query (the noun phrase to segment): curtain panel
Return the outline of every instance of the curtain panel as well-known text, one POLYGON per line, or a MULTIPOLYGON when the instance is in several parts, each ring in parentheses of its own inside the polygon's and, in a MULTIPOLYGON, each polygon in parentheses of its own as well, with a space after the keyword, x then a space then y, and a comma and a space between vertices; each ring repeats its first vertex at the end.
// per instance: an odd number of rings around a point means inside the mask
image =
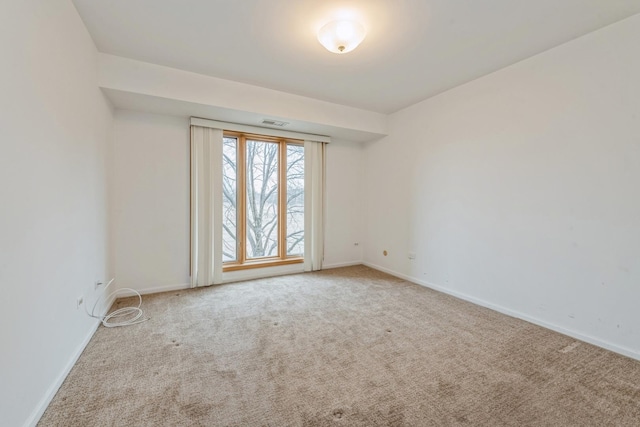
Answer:
POLYGON ((222 231, 220 225, 222 221, 222 160, 223 134, 222 130, 207 127, 191 126, 191 287, 207 286, 222 283, 222 231))
POLYGON ((305 215, 305 234, 304 271, 312 271, 321 270, 324 257, 324 226, 325 216, 324 212, 325 200, 325 158, 326 144, 322 142, 308 141, 304 141, 305 169, 305 193, 304 197, 305 215))

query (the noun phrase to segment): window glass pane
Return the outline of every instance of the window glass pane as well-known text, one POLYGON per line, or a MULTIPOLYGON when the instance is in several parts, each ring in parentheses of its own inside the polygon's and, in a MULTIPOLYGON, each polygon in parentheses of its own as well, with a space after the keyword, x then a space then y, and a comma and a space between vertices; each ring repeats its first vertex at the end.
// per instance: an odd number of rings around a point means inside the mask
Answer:
POLYGON ((237 155, 237 138, 223 137, 223 220, 222 224, 223 228, 223 262, 235 261, 238 259, 237 254, 237 155))
POLYGON ((287 144, 287 199, 286 210, 287 216, 286 251, 287 255, 302 255, 304 252, 304 147, 301 145, 287 144))
POLYGON ((246 144, 246 239, 246 254, 247 258, 278 256, 278 144, 247 139, 246 144))

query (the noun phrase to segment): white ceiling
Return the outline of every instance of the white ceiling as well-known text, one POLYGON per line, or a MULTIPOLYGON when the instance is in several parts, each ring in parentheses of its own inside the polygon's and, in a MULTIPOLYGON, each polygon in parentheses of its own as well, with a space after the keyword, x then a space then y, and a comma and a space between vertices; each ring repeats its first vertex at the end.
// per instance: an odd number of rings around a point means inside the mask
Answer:
POLYGON ((73 0, 80 14, 100 51, 129 58, 255 85, 382 113, 390 113, 639 12, 639 0, 312 0, 73 0), (367 37, 355 51, 344 55, 329 54, 316 40, 315 33, 318 27, 340 14, 356 15, 369 31, 367 37))

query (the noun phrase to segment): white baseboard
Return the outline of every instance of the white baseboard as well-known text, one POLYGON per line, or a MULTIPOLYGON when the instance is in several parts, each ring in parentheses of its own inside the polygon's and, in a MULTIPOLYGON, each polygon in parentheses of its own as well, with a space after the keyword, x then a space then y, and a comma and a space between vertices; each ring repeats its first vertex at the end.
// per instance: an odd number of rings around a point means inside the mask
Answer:
POLYGON ((357 260, 359 261, 354 261, 338 263, 328 264, 322 266, 323 270, 327 269, 331 269, 345 267, 353 266, 358 265, 362 265, 363 261, 361 260, 357 260))
POLYGON ((428 287, 417 279, 413 278, 409 276, 395 271, 372 263, 367 262, 363 262, 362 264, 373 269, 377 270, 408 281, 428 287))
MULTIPOLYGON (((284 266, 280 268, 271 267, 267 269, 256 269, 223 274, 223 283, 230 283, 242 281, 277 276, 302 273, 304 268, 300 265, 284 266)), ((140 289, 135 289, 142 295, 189 289, 192 286, 188 283, 180 284, 148 287, 140 289)), ((329 269, 352 266, 364 264, 361 260, 323 265, 322 269, 329 269)))
MULTIPOLYGON (((25 427, 35 427, 51 402, 62 384, 86 347, 97 330, 101 323, 98 319, 93 319, 94 323, 83 340, 72 354, 69 360, 52 385, 51 385, 34 410, 31 415, 24 424, 25 427)), ((107 303, 104 315, 114 302, 116 297, 112 297, 107 303)))
POLYGON ((159 293, 173 291, 189 289, 192 286, 188 283, 184 284, 178 284, 170 285, 156 286, 139 289, 136 289, 136 291, 143 295, 159 293))
POLYGON ((517 318, 571 337, 640 361, 640 353, 629 348, 622 346, 572 330, 563 327, 529 315, 502 306, 438 285, 433 284, 368 262, 363 262, 364 265, 391 275, 411 282, 455 297, 509 316, 517 318))

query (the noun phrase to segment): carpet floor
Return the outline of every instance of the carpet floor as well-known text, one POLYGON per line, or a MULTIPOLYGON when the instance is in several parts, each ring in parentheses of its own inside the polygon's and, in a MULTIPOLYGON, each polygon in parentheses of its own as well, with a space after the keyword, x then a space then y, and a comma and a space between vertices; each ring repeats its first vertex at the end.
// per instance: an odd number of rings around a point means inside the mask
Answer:
MULTIPOLYGON (((640 362, 362 266, 352 267, 145 296, 142 305, 150 321, 126 328, 99 328, 39 422, 39 426, 445 426, 462 425, 505 426, 640 426, 640 362)), ((128 305, 128 299, 115 304, 128 305)))

